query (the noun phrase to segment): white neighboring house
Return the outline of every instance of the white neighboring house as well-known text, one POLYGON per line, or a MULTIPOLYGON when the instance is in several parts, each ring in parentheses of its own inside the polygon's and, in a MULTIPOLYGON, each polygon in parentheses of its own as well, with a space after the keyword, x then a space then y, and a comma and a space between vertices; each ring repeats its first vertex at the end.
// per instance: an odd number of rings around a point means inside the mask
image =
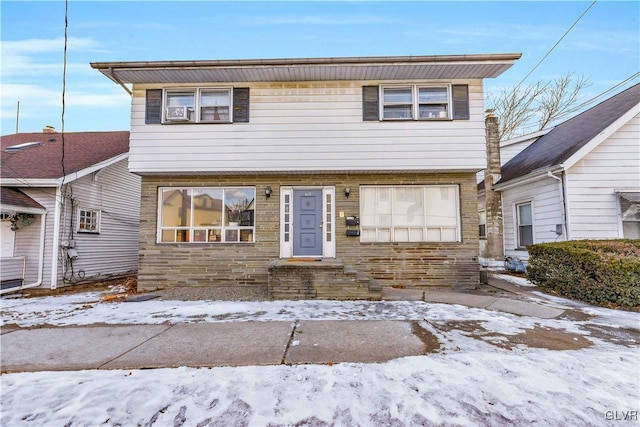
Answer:
POLYGON ((2 217, 1 225, 2 251, 0 261, 1 293, 36 287, 50 289, 72 284, 98 281, 126 275, 136 275, 137 261, 140 196, 140 178, 128 171, 129 131, 107 132, 58 133, 47 128, 42 133, 19 133, 1 137, 2 157, 0 210, 2 217))
MULTIPOLYGON (((502 196, 505 256, 517 257, 524 261, 528 260, 527 244, 568 240, 591 239, 640 238, 640 83, 550 129, 501 143, 502 166, 501 177, 494 187, 502 196)), ((481 190, 479 201, 481 216, 484 203, 484 195, 481 190)))

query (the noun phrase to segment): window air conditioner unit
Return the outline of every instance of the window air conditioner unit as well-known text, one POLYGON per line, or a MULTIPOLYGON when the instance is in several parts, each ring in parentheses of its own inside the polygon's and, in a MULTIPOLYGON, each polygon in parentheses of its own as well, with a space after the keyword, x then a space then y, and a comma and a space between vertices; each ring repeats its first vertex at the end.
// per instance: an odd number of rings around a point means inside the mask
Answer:
POLYGON ((172 107, 167 107, 166 116, 167 120, 176 121, 184 121, 189 120, 188 111, 188 107, 184 106, 176 106, 172 107))

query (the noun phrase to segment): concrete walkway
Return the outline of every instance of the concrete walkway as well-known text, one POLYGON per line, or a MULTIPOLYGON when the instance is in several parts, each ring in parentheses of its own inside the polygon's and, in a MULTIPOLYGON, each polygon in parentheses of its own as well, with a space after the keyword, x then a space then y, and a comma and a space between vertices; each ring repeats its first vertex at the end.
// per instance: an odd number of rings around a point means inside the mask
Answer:
MULTIPOLYGON (((98 369, 134 369, 184 366, 198 367, 223 366, 358 362, 370 363, 387 361, 399 357, 421 355, 434 351, 439 345, 436 338, 414 321, 371 321, 320 320, 312 321, 284 322, 280 321, 260 322, 185 323, 170 325, 97 325, 64 327, 2 328, 0 366, 2 372, 98 369)), ((553 318, 563 314, 564 309, 545 304, 520 287, 492 278, 490 282, 494 295, 489 292, 468 292, 396 289, 387 289, 383 295, 387 300, 421 300, 437 303, 456 304, 542 318, 553 318)))

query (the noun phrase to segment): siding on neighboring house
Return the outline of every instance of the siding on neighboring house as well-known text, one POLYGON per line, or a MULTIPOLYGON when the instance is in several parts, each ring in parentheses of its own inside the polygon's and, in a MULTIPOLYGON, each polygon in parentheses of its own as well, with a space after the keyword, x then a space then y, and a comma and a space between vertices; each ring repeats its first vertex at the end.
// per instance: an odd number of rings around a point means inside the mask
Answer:
POLYGON ((555 232, 557 224, 563 224, 563 212, 561 200, 561 189, 559 181, 551 178, 544 178, 535 182, 502 191, 503 205, 505 256, 514 256, 524 260, 528 260, 528 254, 526 250, 516 249, 517 243, 516 204, 527 202, 531 201, 533 218, 533 233, 534 243, 566 240, 566 233, 558 237, 555 232))
MULTIPOLYGON (((482 80, 454 80, 451 84, 469 84, 470 120, 400 121, 363 121, 362 86, 385 84, 381 81, 272 83, 236 83, 235 87, 250 87, 250 119, 248 123, 214 124, 183 124, 145 125, 145 90, 166 87, 170 85, 135 85, 132 100, 130 159, 130 170, 137 173, 192 174, 250 171, 391 171, 395 170, 476 171, 485 168, 485 157, 482 80)), ((411 81, 410 83, 444 83, 441 81, 411 81)))
POLYGON ((583 239, 622 238, 622 231, 620 227, 618 199, 613 191, 633 188, 637 190, 640 185, 640 142, 638 138, 640 131, 640 116, 636 115, 632 120, 623 126, 567 171, 568 189, 569 215, 572 239, 583 239))
MULTIPOLYGON (((36 214, 36 221, 27 227, 22 227, 16 232, 15 241, 15 256, 26 256, 26 271, 24 283, 28 284, 36 282, 38 276, 41 224, 41 216, 36 214)), ((52 255, 54 228, 55 197, 56 193, 56 188, 42 188, 27 187, 19 189, 24 193, 44 207, 47 211, 45 229, 45 251, 43 277, 42 287, 50 287, 51 283, 52 255)))
MULTIPOLYGON (((140 206, 140 177, 127 172, 127 161, 126 159, 105 168, 96 174, 90 174, 69 184, 66 192, 74 198, 74 208, 72 214, 68 198, 66 208, 62 218, 60 240, 74 239, 78 257, 73 263, 74 278, 69 265, 64 278, 74 280, 95 278, 116 274, 123 274, 137 270, 138 229, 138 218, 140 206), (100 210, 100 229, 98 234, 77 231, 78 223, 78 209, 100 210)), ((60 275, 64 269, 60 266, 60 275)))
POLYGON ((506 145, 500 147, 500 155, 501 165, 505 164, 535 141, 537 137, 527 139, 519 142, 506 145))

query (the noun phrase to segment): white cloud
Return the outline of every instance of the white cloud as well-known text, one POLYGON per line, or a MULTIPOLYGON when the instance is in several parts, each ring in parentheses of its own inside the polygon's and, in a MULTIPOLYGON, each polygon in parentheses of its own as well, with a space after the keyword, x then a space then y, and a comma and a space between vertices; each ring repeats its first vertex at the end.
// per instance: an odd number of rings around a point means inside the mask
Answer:
MULTIPOLYGON (((12 56, 19 55, 52 52, 62 52, 64 48, 64 37, 60 37, 52 39, 31 39, 12 41, 4 41, 0 42, 0 47, 3 56, 8 55, 12 56)), ((86 38, 69 37, 67 41, 67 50, 90 50, 97 49, 98 43, 92 39, 86 38)))

